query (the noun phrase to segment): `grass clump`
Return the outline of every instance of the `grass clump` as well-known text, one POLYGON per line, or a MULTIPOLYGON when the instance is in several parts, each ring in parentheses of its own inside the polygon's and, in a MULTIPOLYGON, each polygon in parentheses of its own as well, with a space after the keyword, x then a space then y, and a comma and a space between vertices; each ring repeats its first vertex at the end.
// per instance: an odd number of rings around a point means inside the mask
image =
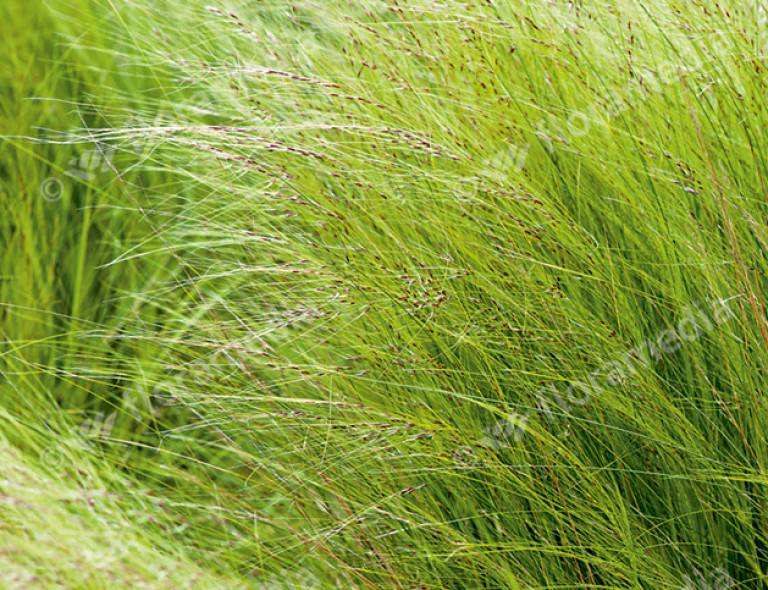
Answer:
MULTIPOLYGON (((35 399, 22 409, 6 406, 9 469, 35 469, 31 484, 48 510, 30 521, 13 567, 37 557, 34 530, 74 516, 60 486, 120 498, 100 508, 119 524, 117 532, 101 528, 96 510, 76 525, 122 569, 63 587, 130 587, 126 572, 142 566, 149 587, 444 588, 761 588, 768 568, 763 390, 766 384, 765 231, 765 6, 761 3, 648 2, 604 3, 387 1, 207 4, 139 1, 67 4, 61 20, 90 18, 99 35, 70 37, 67 46, 109 80, 95 94, 66 88, 93 118, 45 148, 58 155, 94 144, 114 150, 112 184, 69 213, 80 255, 71 258, 58 243, 45 246, 62 263, 37 274, 76 302, 62 309, 53 297, 34 303, 18 277, 5 282, 5 386, 9 399, 35 399), (46 463, 44 447, 59 437, 74 441, 63 459, 46 463), (139 546, 128 566, 113 545, 139 546), (111 220, 83 222, 82 209, 111 220), (61 272, 79 277, 70 283, 55 283, 61 272)), ((43 561, 44 571, 80 562, 64 551, 43 561)), ((15 529, 26 527, 22 505, 13 500, 15 529)), ((1 239, 21 241, 27 234, 7 225, 1 239)))

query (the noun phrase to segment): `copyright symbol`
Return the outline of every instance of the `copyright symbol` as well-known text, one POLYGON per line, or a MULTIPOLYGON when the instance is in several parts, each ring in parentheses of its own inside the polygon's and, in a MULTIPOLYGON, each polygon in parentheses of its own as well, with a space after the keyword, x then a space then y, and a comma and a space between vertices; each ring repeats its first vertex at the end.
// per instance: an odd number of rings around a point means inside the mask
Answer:
POLYGON ((64 192, 64 187, 61 181, 58 178, 50 177, 41 182, 40 189, 42 196, 46 201, 53 202, 60 200, 64 192))
POLYGON ((60 451, 55 448, 50 448, 45 450, 41 456, 42 462, 48 467, 55 469, 59 469, 63 466, 64 462, 64 458, 60 451))

